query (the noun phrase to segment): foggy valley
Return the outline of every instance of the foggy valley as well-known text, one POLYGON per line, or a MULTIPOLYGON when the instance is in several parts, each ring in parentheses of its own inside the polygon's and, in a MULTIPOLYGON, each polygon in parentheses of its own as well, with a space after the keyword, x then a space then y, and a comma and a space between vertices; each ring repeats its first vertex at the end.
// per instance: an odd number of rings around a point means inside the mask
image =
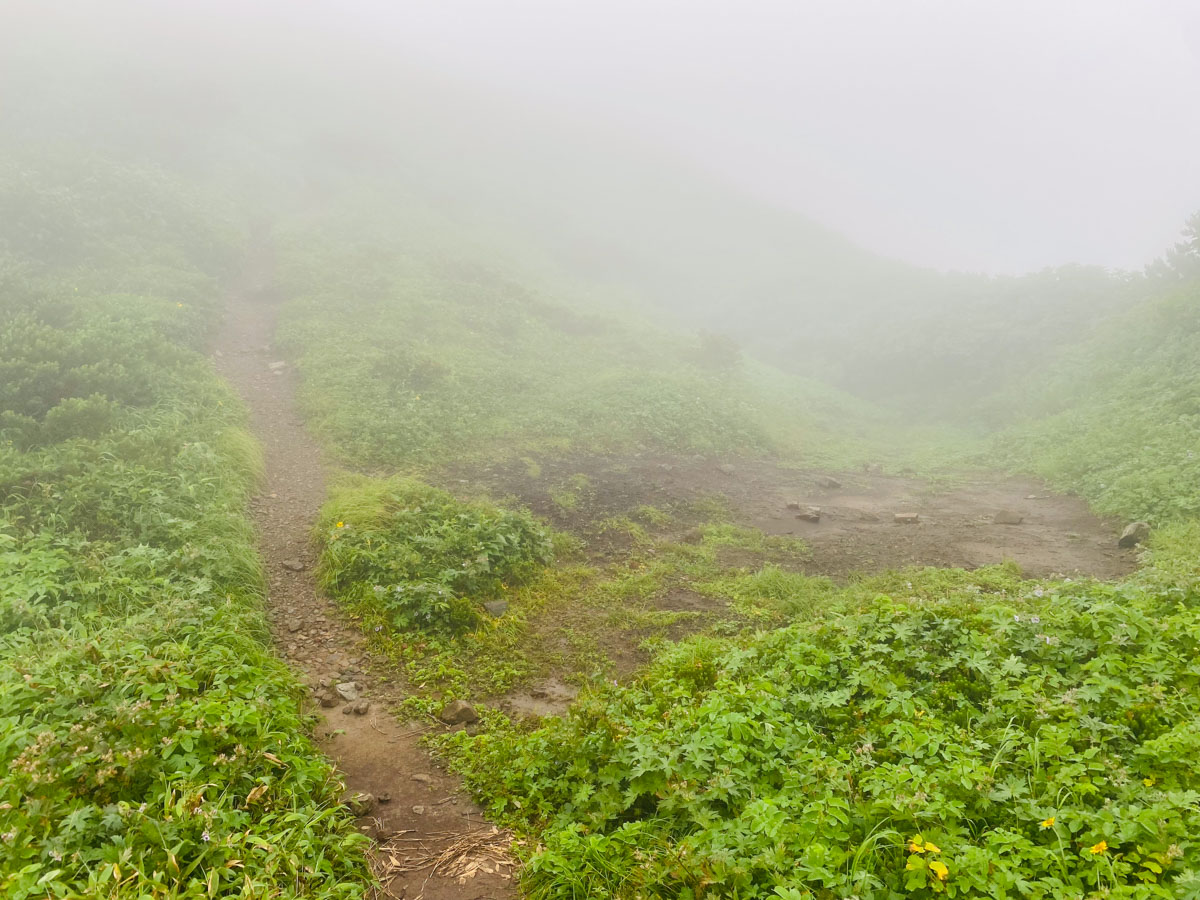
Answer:
POLYGON ((1200 722, 1200 154, 1200 10, 1185 2, 631 2, 81 3, 10 0, 0 10, 0 650, 0 896, 7 898, 929 898, 1187 898, 1200 892, 1196 752, 1200 722))

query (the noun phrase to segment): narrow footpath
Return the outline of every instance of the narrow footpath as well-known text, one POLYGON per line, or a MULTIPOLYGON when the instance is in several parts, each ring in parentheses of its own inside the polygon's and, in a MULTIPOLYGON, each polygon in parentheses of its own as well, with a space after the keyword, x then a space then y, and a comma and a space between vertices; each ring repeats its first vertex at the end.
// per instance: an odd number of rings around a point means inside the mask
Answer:
POLYGON ((305 429, 295 405, 297 376, 272 347, 280 299, 273 288, 270 252, 258 253, 231 294, 223 327, 212 351, 217 370, 236 388, 250 409, 252 430, 265 451, 266 477, 251 505, 269 584, 268 608, 276 649, 309 685, 315 713, 322 717, 314 736, 345 777, 349 801, 361 814, 358 825, 377 842, 373 862, 384 888, 382 896, 408 900, 505 900, 516 896, 507 838, 487 823, 455 777, 443 771, 419 744, 421 735, 439 723, 400 723, 392 711, 402 696, 383 674, 372 672, 361 634, 317 588, 313 571, 318 557, 309 532, 325 496, 325 468, 319 447, 305 429))

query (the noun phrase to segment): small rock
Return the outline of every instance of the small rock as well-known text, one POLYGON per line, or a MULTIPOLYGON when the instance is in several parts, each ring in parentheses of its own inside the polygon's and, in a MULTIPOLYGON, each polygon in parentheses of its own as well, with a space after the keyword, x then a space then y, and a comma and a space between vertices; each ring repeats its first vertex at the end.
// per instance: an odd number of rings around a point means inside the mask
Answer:
POLYGON ((411 776, 411 780, 417 783, 429 785, 432 784, 432 778, 429 774, 418 773, 411 776))
POLYGON ((411 809, 413 814, 418 815, 424 815, 426 812, 426 807, 422 805, 414 805, 411 809))
POLYGON ((821 509, 818 507, 807 507, 804 511, 797 513, 796 518, 805 521, 815 523, 819 522, 821 517, 821 509))
POLYGON ((827 489, 838 489, 842 487, 842 483, 837 479, 831 476, 825 475, 817 477, 816 482, 819 487, 827 489))
POLYGON ((272 371, 279 371, 285 368, 288 364, 284 361, 274 361, 268 364, 268 368, 272 371))
POLYGON ((798 510, 802 508, 802 505, 799 501, 793 500, 787 502, 786 507, 791 510, 798 510))
POLYGON ((736 470, 734 466, 728 463, 724 463, 717 466, 718 471, 726 475, 733 475, 736 470))
POLYGON ((504 600, 497 600, 484 603, 484 607, 487 612, 494 617, 498 618, 503 616, 506 612, 508 608, 508 601, 504 600))
POLYGON ((298 572, 303 571, 305 567, 304 563, 300 559, 293 558, 282 561, 281 566, 289 571, 298 572))
POLYGON ((294 633, 298 631, 303 627, 303 623, 299 620, 293 619, 287 623, 287 628, 290 633, 294 633))
POLYGON ((315 696, 322 708, 330 708, 336 705, 338 701, 338 699, 336 695, 328 691, 322 691, 315 696))
POLYGON ((1126 526, 1121 535, 1118 541, 1118 547, 1123 548, 1131 548, 1144 542, 1150 535, 1150 525, 1145 522, 1133 522, 1126 526))
POLYGON ((373 795, 367 792, 358 791, 348 796, 345 800, 345 804, 355 817, 362 817, 370 814, 375 805, 375 799, 373 795))
POLYGON ((894 516, 895 523, 902 524, 917 524, 919 521, 919 514, 915 513, 896 513, 894 516))
POLYGON ((465 701, 461 700, 454 700, 444 706, 440 716, 441 720, 447 724, 469 723, 477 721, 478 716, 473 706, 465 701))
POLYGON ((350 715, 353 708, 353 704, 346 704, 342 709, 343 715, 350 715))
POLYGON ((388 793, 387 791, 379 793, 376 798, 379 803, 385 804, 390 803, 392 798, 389 791, 388 793))
POLYGON ((996 512, 993 518, 994 524, 1003 525, 1020 525, 1023 521, 1023 515, 1015 511, 1007 509, 1003 509, 996 512))
POLYGON ((343 700, 351 702, 357 700, 359 696, 359 689, 357 683, 352 681, 338 683, 335 689, 337 693, 343 700))
POLYGON ((350 708, 352 713, 356 715, 364 715, 370 710, 370 702, 365 699, 359 699, 352 704, 350 708))

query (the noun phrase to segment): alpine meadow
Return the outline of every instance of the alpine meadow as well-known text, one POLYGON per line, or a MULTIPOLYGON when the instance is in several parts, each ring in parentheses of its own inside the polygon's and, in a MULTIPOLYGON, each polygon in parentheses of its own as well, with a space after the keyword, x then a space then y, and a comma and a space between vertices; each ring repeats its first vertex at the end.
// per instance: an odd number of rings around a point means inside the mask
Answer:
POLYGON ((10 900, 517 900, 968 900, 1186 900, 1200 897, 1200 180, 1196 157, 1200 18, 1188 3, 844 3, 504 2, 78 4, 17 0, 0 15, 0 891, 10 900))

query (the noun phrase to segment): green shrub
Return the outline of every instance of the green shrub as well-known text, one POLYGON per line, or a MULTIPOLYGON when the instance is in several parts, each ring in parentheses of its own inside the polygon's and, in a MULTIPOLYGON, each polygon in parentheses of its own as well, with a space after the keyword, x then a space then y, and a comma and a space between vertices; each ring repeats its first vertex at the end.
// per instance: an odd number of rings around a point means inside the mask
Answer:
POLYGON ((418 629, 456 633, 475 625, 478 604, 499 595, 510 586, 526 580, 552 559, 551 535, 527 513, 502 509, 485 503, 463 503, 444 492, 412 479, 348 479, 332 493, 318 521, 318 536, 324 543, 320 569, 321 584, 335 596, 385 611, 395 629, 418 629))

